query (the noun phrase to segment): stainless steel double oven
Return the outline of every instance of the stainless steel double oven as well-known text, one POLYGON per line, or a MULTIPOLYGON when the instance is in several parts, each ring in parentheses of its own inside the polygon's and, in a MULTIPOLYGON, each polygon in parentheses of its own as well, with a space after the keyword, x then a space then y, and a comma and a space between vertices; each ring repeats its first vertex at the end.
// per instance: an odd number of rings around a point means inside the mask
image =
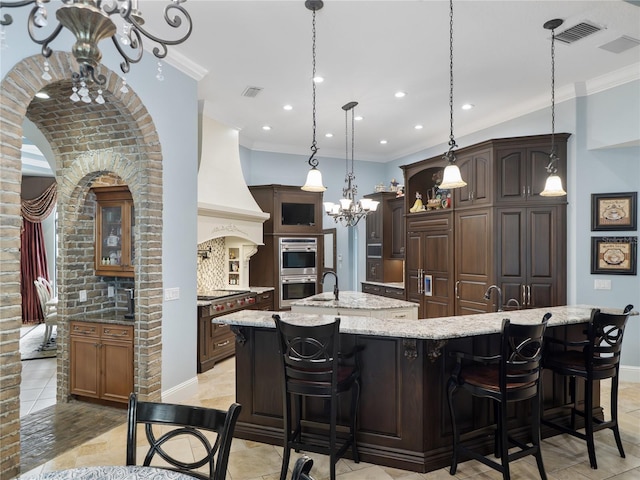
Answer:
POLYGON ((279 254, 280 300, 280 307, 289 307, 292 301, 308 297, 317 293, 318 246, 317 238, 299 237, 284 237, 279 239, 279 244, 278 248, 279 254))

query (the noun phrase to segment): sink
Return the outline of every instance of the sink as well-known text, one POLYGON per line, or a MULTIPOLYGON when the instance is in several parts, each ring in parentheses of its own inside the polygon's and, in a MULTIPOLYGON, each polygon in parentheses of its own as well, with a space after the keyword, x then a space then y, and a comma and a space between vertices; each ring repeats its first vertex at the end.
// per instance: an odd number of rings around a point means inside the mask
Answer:
POLYGON ((334 298, 328 297, 317 297, 315 298, 311 298, 307 299, 308 301, 317 302, 329 302, 334 301, 334 298))

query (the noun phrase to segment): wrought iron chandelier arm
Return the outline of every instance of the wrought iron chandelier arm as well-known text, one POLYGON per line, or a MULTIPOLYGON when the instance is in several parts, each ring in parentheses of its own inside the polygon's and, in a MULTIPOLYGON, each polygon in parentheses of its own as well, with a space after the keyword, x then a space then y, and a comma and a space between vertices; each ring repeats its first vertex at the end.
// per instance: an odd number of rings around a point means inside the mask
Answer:
MULTIPOLYGON (((36 29, 41 27, 36 24, 35 19, 40 7, 41 6, 35 5, 31 10, 28 18, 27 25, 28 33, 32 41, 37 44, 42 46, 41 54, 46 58, 50 58, 52 51, 49 45, 59 34, 64 26, 59 22, 51 33, 44 38, 40 39, 36 37, 36 29)), ((35 0, 32 2, 21 2, 25 5, 31 3, 35 3, 35 0)), ((10 5, 14 7, 19 5, 10 5)), ((0 5, 1 9, 4 5, 0 5)))
MULTIPOLYGON (((11 2, 3 1, 5 2, 0 1, 0 8, 11 8, 22 7, 31 4, 36 3, 37 0, 20 0, 22 1, 11 2)), ((13 24, 13 17, 9 14, 5 14, 3 18, 0 21, 0 25, 5 26, 13 24)))
POLYGON ((144 50, 143 51, 142 39, 137 29, 130 29, 130 42, 129 47, 135 52, 135 56, 128 55, 122 47, 117 34, 111 37, 115 47, 123 58, 123 62, 120 63, 121 71, 125 74, 129 72, 131 63, 138 63, 142 58, 144 50))
POLYGON ((317 155, 318 148, 316 145, 315 138, 314 141, 311 146, 310 148, 312 152, 312 153, 308 160, 308 164, 312 167, 314 167, 314 168, 318 166, 319 162, 315 157, 316 153, 317 155))

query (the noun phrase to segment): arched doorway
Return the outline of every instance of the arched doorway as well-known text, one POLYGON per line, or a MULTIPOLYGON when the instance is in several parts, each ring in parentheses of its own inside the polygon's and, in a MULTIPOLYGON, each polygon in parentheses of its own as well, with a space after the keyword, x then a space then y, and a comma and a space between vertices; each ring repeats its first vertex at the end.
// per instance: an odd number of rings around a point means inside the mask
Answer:
POLYGON ((2 339, 0 401, 2 414, 0 436, 0 474, 12 477, 19 473, 20 456, 19 417, 21 370, 19 350, 19 331, 21 323, 20 296, 20 152, 23 117, 29 118, 47 138, 56 158, 56 180, 58 184, 58 231, 60 246, 57 268, 58 290, 58 368, 57 401, 66 402, 69 396, 69 356, 67 318, 105 306, 99 300, 102 288, 106 297, 106 284, 93 271, 92 239, 93 229, 91 185, 97 179, 109 174, 129 186, 136 210, 135 235, 135 270, 136 310, 134 329, 134 389, 143 399, 160 399, 162 298, 162 153, 154 123, 140 99, 132 90, 122 91, 118 75, 101 66, 98 73, 106 76, 107 84, 102 89, 106 104, 74 104, 69 100, 72 84, 70 73, 76 67, 70 54, 56 52, 49 58, 51 81, 41 79, 40 56, 29 57, 16 64, 0 83, 0 151, 1 189, 0 210, 0 269, 2 275, 0 335, 2 339), (91 303, 80 304, 79 291, 88 287, 96 294, 91 303), (50 100, 35 100, 35 93, 46 88, 50 100))

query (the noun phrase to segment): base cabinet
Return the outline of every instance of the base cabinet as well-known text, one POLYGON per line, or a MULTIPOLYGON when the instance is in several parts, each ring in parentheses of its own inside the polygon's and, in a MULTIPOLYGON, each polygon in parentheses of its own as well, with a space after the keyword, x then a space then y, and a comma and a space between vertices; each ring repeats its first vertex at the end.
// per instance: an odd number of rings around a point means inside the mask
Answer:
POLYGON ((102 400, 108 402, 127 403, 130 394, 133 390, 133 326, 85 322, 71 322, 70 345, 70 370, 71 394, 83 397, 102 400))
MULTIPOLYGON (((340 349, 347 352, 356 345, 361 348, 360 361, 362 374, 357 436, 361 461, 423 473, 450 466, 452 437, 446 385, 456 361, 449 352, 460 351, 477 355, 499 352, 499 334, 449 339, 444 347, 432 341, 376 336, 340 334, 340 349)), ((238 327, 243 340, 236 350, 236 372, 242 372, 236 379, 236 401, 243 405, 233 437, 276 445, 282 444, 282 376, 275 328, 238 327)), ((455 397, 462 412, 459 423, 463 435, 476 435, 488 431, 493 422, 493 407, 490 399, 473 398, 460 394, 455 397)), ((545 416, 560 421, 569 421, 569 382, 545 371, 543 392, 545 416)), ((326 434, 328 429, 323 402, 316 399, 305 399, 302 408, 305 432, 326 434)), ((518 441, 529 441, 531 416, 530 405, 524 402, 509 410, 510 430, 518 441)), ((585 324, 548 328, 548 334, 557 338, 579 338, 585 324)), ((345 395, 339 407, 339 424, 348 426, 349 396, 345 395)), ((487 453, 494 451, 493 438, 488 435, 476 445, 487 453)), ((594 413, 602 417, 598 390, 594 395, 594 413)), ((543 436, 558 435, 557 431, 544 427, 543 436)), ((584 402, 584 389, 577 391, 578 402, 584 402)), ((578 425, 584 422, 578 417, 578 425)))

